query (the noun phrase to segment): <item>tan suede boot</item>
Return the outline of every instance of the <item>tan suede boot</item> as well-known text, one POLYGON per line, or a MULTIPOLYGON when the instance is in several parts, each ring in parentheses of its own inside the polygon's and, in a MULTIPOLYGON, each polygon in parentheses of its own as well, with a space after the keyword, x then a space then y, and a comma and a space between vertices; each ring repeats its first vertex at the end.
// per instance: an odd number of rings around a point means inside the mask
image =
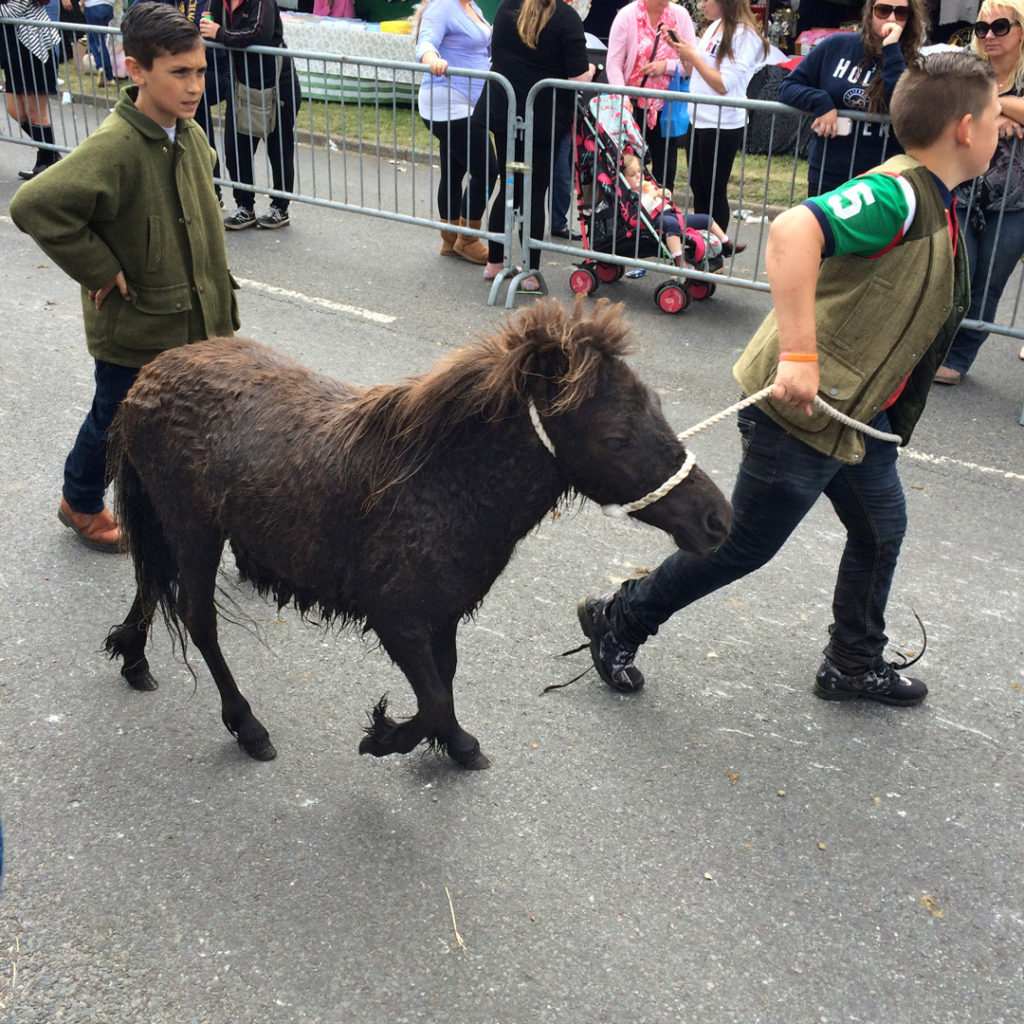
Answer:
MULTIPOLYGON (((455 253, 470 262, 482 265, 488 263, 488 247, 480 238, 459 234, 454 246, 455 253)), ((459 226, 468 226, 477 230, 481 229, 481 219, 467 222, 465 218, 459 218, 459 226)))
MULTIPOLYGON (((460 237, 457 233, 449 231, 441 230, 442 245, 440 251, 440 255, 453 256, 457 256, 456 244, 460 237)), ((445 223, 456 223, 449 221, 445 221, 445 223)))

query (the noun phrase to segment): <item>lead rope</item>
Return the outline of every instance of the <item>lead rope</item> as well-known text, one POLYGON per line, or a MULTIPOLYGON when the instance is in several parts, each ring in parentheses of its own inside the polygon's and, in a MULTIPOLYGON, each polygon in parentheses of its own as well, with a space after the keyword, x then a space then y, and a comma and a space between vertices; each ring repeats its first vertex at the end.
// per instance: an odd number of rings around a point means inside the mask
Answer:
MULTIPOLYGON (((688 450, 685 461, 678 471, 663 484, 640 499, 625 505, 601 505, 603 514, 613 518, 622 518, 648 506, 666 495, 689 475, 696 463, 695 455, 688 450)), ((707 428, 767 397, 773 391, 774 383, 724 409, 678 435, 679 441, 684 441, 707 428)), ((903 439, 898 435, 886 433, 854 419, 831 406, 816 394, 812 402, 815 407, 844 425, 879 440, 901 444, 903 439)), ((528 405, 531 421, 539 438, 554 458, 556 453, 554 445, 544 428, 535 405, 531 398, 528 405)))

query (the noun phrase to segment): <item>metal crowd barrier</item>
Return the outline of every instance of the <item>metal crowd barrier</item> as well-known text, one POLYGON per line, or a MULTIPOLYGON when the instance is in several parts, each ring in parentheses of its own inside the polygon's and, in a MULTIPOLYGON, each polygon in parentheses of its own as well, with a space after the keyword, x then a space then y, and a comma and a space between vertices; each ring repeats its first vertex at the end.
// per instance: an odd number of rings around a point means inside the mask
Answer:
MULTIPOLYGON (((416 111, 416 93, 425 68, 419 63, 386 61, 344 54, 251 47, 245 52, 292 59, 303 98, 295 120, 295 144, 308 152, 296 164, 292 188, 278 188, 266 142, 256 146, 254 183, 234 182, 225 172, 237 136, 225 139, 224 129, 234 84, 231 51, 210 43, 206 127, 221 160, 217 183, 230 207, 230 189, 434 229, 451 228, 439 219, 435 202, 440 169, 437 142, 416 111), (408 122, 410 144, 404 145, 397 125, 408 122)), ((762 259, 769 221, 778 211, 801 201, 806 195, 806 145, 811 117, 775 102, 763 100, 727 101, 717 97, 701 97, 701 104, 745 107, 751 117, 733 171, 731 239, 749 243, 745 257, 728 259, 721 272, 713 275, 642 257, 626 246, 610 254, 522 231, 522 263, 527 268, 531 253, 538 250, 578 260, 589 257, 617 267, 687 277, 694 281, 768 291, 762 259)), ((543 172, 552 177, 557 148, 552 125, 536 126, 535 109, 542 91, 571 92, 583 102, 603 93, 618 101, 647 97, 686 102, 690 94, 545 79, 530 92, 523 120, 507 124, 507 153, 514 154, 517 133, 523 140, 523 160, 497 169, 506 176, 506 218, 502 233, 459 227, 460 232, 504 245, 506 270, 492 285, 488 301, 493 305, 507 284, 506 307, 513 304, 520 275, 514 270, 521 227, 530 225, 534 135, 547 132, 552 164, 543 172), (522 207, 511 203, 516 176, 522 177, 522 207)), ((54 149, 66 153, 91 133, 116 103, 116 87, 98 80, 76 40, 91 31, 109 42, 116 57, 118 29, 60 23, 63 52, 58 93, 48 104, 55 135, 54 149)), ((1021 312, 1024 278, 1019 267, 1009 281, 993 322, 969 321, 970 325, 1024 340, 1021 312)), ((510 111, 516 104, 510 84, 500 75, 451 69, 449 74, 484 79, 485 88, 504 89, 510 111)), ((689 213, 689 161, 682 152, 673 202, 689 213)), ((0 141, 38 148, 9 114, 0 127, 0 141)), ((47 22, 0 18, 9 59, 19 59, 10 50, 17 25, 43 25, 47 22)), ((854 121, 888 122, 885 117, 844 110, 854 121)), ((652 168, 655 178, 667 187, 662 168, 652 168)), ((552 279, 549 290, 560 289, 552 279)))

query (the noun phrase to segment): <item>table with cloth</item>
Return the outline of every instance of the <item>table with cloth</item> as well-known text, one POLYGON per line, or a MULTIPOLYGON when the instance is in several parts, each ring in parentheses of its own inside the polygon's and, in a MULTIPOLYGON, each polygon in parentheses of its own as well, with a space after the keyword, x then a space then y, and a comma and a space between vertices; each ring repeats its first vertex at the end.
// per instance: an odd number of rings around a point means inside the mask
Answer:
POLYGON ((354 20, 325 17, 282 11, 285 44, 289 50, 336 55, 338 59, 329 61, 295 57, 296 70, 304 96, 310 99, 351 102, 364 101, 397 102, 411 106, 418 89, 420 76, 414 72, 375 67, 352 62, 360 58, 416 63, 413 35, 379 31, 379 25, 354 20))

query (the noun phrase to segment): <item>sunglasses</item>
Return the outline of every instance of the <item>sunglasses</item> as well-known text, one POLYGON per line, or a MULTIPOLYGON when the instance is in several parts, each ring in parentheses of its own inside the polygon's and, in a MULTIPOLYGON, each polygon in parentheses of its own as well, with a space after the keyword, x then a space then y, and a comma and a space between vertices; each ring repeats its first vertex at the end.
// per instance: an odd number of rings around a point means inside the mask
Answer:
POLYGON ((908 19, 910 12, 910 6, 894 6, 890 4, 883 3, 879 3, 874 5, 872 9, 875 16, 882 20, 888 19, 891 16, 895 16, 896 21, 900 22, 904 22, 908 19))
POLYGON ((1006 18, 1000 18, 990 23, 983 21, 976 22, 973 27, 974 34, 979 38, 985 38, 990 31, 997 37, 1002 37, 1007 35, 1013 26, 1019 25, 1019 22, 1012 22, 1006 18))

